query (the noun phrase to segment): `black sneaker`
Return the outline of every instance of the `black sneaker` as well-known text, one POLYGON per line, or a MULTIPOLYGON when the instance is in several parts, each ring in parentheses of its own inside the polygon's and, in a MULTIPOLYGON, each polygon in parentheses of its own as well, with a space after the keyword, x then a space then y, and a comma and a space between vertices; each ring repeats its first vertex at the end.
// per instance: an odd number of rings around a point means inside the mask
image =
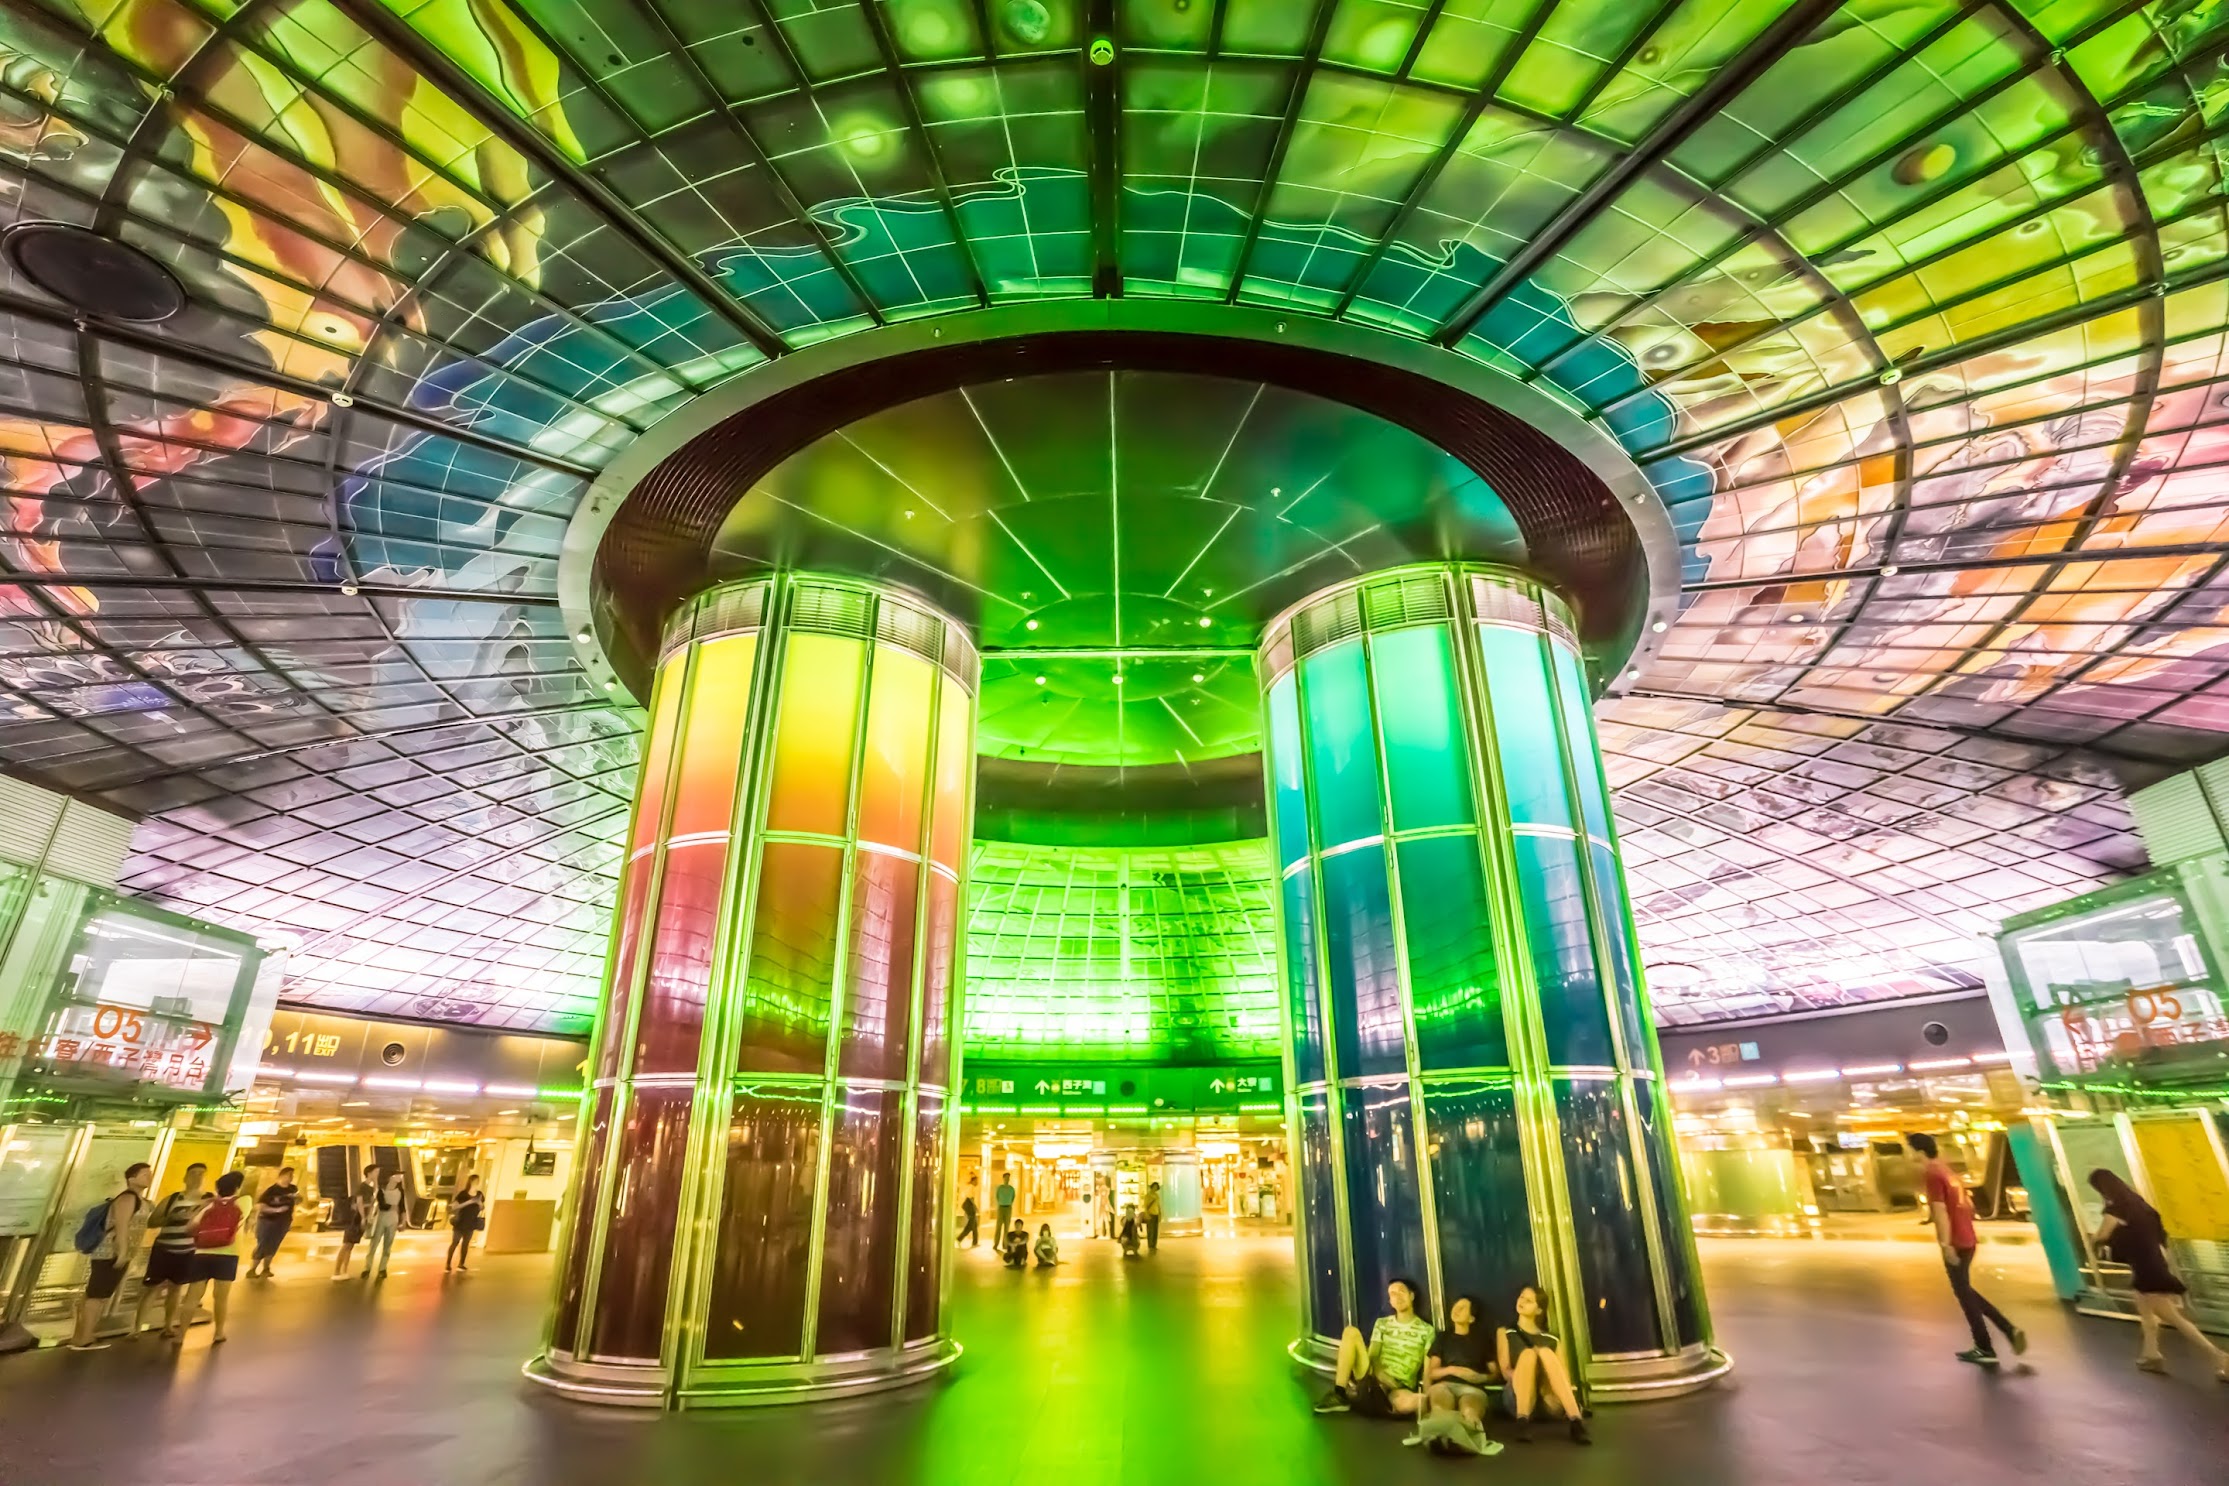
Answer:
POLYGON ((1971 1348, 1955 1354, 1959 1361, 1987 1368, 1996 1368, 1999 1364, 1999 1359, 1993 1351, 1986 1351, 1976 1348, 1971 1348))
POLYGON ((2029 1347, 2029 1338, 2023 1329, 2016 1327, 2011 1330, 2009 1341, 2013 1352, 2016 1356, 2025 1355, 2029 1347))
POLYGON ((1527 1420, 1516 1421, 1514 1432, 1514 1439, 1519 1443, 1529 1444, 1533 1442, 1533 1434, 1531 1422, 1527 1420))
POLYGON ((1569 1422, 1569 1436, 1574 1443, 1581 1445, 1591 1445, 1592 1441, 1591 1436, 1583 1420, 1575 1418, 1569 1422))
POLYGON ((1320 1415, 1344 1413, 1350 1412, 1352 1408, 1352 1400, 1338 1388, 1332 1388, 1314 1405, 1313 1412, 1320 1415))

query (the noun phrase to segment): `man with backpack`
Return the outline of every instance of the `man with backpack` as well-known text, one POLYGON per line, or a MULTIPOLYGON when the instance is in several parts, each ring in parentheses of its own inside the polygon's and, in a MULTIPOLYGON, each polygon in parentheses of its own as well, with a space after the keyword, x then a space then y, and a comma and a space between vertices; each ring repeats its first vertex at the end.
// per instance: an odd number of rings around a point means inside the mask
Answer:
MULTIPOLYGON (((231 1170, 216 1180, 214 1198, 204 1206, 192 1229, 194 1248, 190 1267, 191 1281, 186 1297, 186 1313, 189 1318, 195 1313, 204 1290, 213 1283, 211 1345, 223 1344, 230 1288, 237 1278, 244 1213, 237 1196, 245 1181, 244 1173, 231 1170)), ((170 1336, 173 1347, 182 1344, 182 1332, 170 1336)))
POLYGON ((181 1188, 158 1203, 150 1220, 157 1234, 144 1271, 142 1287, 129 1335, 135 1339, 143 1329, 146 1312, 157 1291, 165 1292, 164 1331, 167 1336, 179 1330, 179 1303, 191 1277, 195 1225, 211 1198, 204 1186, 207 1165, 197 1162, 186 1167, 181 1188))
POLYGON ((138 1161, 125 1170, 123 1187, 116 1195, 87 1211, 74 1238, 74 1247, 90 1259, 87 1285, 77 1308, 75 1329, 68 1346, 73 1351, 103 1350, 110 1344, 97 1338, 100 1321, 121 1284, 136 1251, 141 1229, 140 1216, 146 1205, 145 1194, 154 1177, 150 1164, 138 1161))

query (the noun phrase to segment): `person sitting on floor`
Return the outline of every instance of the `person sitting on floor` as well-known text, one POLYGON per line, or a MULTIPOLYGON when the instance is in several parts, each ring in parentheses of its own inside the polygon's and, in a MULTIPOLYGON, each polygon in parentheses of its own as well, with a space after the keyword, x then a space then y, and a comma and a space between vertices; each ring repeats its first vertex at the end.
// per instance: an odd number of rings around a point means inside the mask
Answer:
POLYGON ((1420 1389, 1423 1367, 1435 1335, 1432 1324, 1416 1312, 1417 1286, 1407 1278, 1395 1278, 1386 1286, 1390 1313, 1377 1319, 1366 1344, 1359 1328, 1347 1327, 1339 1344, 1332 1387, 1315 1406, 1316 1413, 1356 1412, 1370 1417, 1401 1417, 1418 1414, 1424 1400, 1420 1389))
MULTIPOLYGON (((1499 1377, 1494 1340, 1480 1321, 1480 1308, 1474 1296, 1459 1295, 1450 1303, 1448 1328, 1437 1333, 1427 1357, 1424 1375, 1427 1404, 1424 1414, 1435 1419, 1443 1413, 1459 1419, 1464 1431, 1458 1436, 1469 1453, 1494 1454, 1499 1448, 1486 1449, 1482 1426, 1492 1397, 1488 1391, 1499 1377)), ((1436 1444, 1450 1436, 1442 1435, 1426 1442, 1436 1444)))
POLYGON ((1002 1239, 1002 1257, 1007 1267, 1019 1269, 1026 1267, 1029 1257, 1030 1242, 1025 1223, 1016 1219, 1002 1239))
POLYGON ((1124 1207, 1118 1235, 1124 1259, 1140 1257, 1140 1226, 1136 1204, 1129 1204, 1124 1207))
POLYGON ((1513 1307, 1516 1325, 1499 1329, 1496 1340, 1498 1368, 1506 1381, 1500 1397, 1503 1412, 1517 1423, 1517 1440, 1529 1443, 1535 1407, 1568 1421, 1569 1435, 1575 1443, 1590 1444, 1591 1439, 1564 1360, 1557 1351, 1557 1338, 1540 1327, 1545 1308, 1538 1286, 1528 1284, 1519 1289, 1513 1307))
POLYGON ((1052 1227, 1049 1223, 1041 1224, 1035 1243, 1034 1250, 1037 1266, 1041 1268, 1056 1266, 1059 1262, 1058 1246, 1052 1227))

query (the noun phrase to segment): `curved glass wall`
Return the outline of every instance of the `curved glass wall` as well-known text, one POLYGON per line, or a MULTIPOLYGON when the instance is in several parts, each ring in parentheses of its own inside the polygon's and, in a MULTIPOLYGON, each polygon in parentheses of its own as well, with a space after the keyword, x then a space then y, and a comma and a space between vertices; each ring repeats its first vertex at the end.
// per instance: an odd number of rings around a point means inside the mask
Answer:
POLYGON ((713 589, 676 616, 659 662, 583 1123, 579 1183, 539 1378, 583 1395, 712 1404, 725 1398, 858 1390, 918 1376, 951 1360, 942 1305, 955 1005, 979 659, 959 627, 905 595, 851 580, 794 575, 713 589))
POLYGON ((1581 657, 1562 600, 1522 574, 1477 565, 1392 570, 1315 596, 1272 623, 1262 646, 1267 771, 1278 868, 1293 1124, 1299 1143, 1302 1287, 1314 1347, 1381 1313, 1388 1280, 1413 1278, 1434 1315, 1467 1292, 1501 1315, 1522 1283, 1539 1282, 1599 1388, 1658 1387, 1716 1369, 1664 1115, 1661 1069, 1645 1007, 1581 657))

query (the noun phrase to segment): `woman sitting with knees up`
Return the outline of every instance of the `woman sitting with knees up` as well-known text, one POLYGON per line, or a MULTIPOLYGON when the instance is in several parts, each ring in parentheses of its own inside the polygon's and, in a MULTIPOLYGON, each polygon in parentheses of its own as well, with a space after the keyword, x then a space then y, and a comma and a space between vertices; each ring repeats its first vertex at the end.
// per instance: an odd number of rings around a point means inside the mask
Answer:
POLYGON ((1542 1329, 1545 1306, 1539 1287, 1529 1284, 1519 1289, 1514 1303, 1515 1325, 1501 1328, 1496 1335, 1496 1360, 1505 1384, 1499 1397, 1503 1412, 1516 1421, 1518 1441, 1531 1441, 1531 1422, 1537 1408, 1568 1421, 1570 1437, 1578 1444, 1592 1443, 1556 1337, 1542 1329))

